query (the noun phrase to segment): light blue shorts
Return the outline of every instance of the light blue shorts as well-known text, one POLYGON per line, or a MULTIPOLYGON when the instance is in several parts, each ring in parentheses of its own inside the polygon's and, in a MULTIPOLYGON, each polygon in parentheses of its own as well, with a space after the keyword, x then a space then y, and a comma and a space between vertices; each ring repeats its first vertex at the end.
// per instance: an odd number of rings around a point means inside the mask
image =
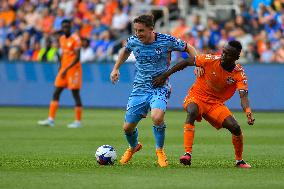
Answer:
POLYGON ((153 92, 142 93, 140 92, 132 92, 128 100, 127 108, 125 118, 125 122, 130 123, 137 123, 143 118, 145 118, 149 110, 157 108, 163 110, 165 113, 167 106, 167 105, 170 95, 171 92, 169 88, 163 87, 162 88, 158 88, 153 90, 153 92))

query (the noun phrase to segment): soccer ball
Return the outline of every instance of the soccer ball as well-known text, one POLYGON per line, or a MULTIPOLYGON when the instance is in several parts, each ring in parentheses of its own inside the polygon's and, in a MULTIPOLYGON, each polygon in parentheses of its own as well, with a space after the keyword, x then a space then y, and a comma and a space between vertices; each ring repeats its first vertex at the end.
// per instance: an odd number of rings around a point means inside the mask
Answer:
POLYGON ((97 162, 101 165, 113 165, 117 157, 116 151, 115 150, 112 146, 108 145, 104 145, 100 146, 97 150, 95 154, 97 162))

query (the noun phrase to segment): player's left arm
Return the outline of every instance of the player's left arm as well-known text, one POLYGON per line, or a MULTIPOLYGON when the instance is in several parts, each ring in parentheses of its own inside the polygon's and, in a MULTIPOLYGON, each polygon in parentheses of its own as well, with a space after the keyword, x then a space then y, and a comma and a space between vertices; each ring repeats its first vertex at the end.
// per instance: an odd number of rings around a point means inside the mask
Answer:
POLYGON ((80 59, 80 49, 76 49, 75 52, 75 57, 71 64, 68 65, 62 73, 61 76, 63 79, 66 75, 68 70, 70 69, 78 63, 80 59))
POLYGON ((238 87, 241 102, 241 106, 242 106, 244 112, 246 113, 247 121, 249 125, 253 125, 255 120, 253 116, 248 97, 248 90, 247 77, 245 73, 243 68, 239 65, 237 65, 237 69, 239 69, 239 71, 237 75, 237 89, 238 87))
POLYGON ((252 111, 249 104, 248 93, 248 92, 244 90, 240 90, 239 92, 241 101, 241 105, 245 113, 246 113, 247 121, 249 125, 253 125, 255 120, 255 118, 253 116, 252 111))

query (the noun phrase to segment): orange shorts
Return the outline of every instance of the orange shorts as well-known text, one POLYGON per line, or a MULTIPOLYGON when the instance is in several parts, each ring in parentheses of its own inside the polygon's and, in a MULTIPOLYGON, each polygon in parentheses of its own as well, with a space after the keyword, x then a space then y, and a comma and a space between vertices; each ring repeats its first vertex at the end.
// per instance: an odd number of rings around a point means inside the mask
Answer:
POLYGON ((75 66, 75 67, 68 70, 66 75, 65 78, 61 78, 61 75, 64 70, 65 69, 60 69, 58 73, 55 81, 55 85, 56 87, 60 87, 67 88, 71 90, 76 89, 80 89, 82 84, 82 70, 81 66, 75 66))
POLYGON ((223 128, 222 127, 223 122, 228 116, 232 116, 232 114, 228 108, 222 103, 208 103, 201 100, 192 96, 187 95, 185 98, 183 106, 186 111, 187 111, 187 106, 191 103, 193 103, 197 104, 199 110, 199 114, 196 120, 200 122, 202 119, 202 117, 211 124, 211 125, 217 129, 223 128))

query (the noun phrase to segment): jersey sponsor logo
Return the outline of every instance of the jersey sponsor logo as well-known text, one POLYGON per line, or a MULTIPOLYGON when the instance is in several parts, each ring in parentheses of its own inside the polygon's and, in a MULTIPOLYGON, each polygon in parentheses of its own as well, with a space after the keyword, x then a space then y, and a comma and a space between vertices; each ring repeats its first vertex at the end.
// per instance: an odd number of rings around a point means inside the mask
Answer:
POLYGON ((216 55, 206 54, 204 59, 207 60, 215 60, 220 59, 220 55, 216 55))
POLYGON ((234 79, 230 76, 228 77, 227 78, 227 82, 229 85, 234 83, 234 79))
POLYGON ((161 54, 162 53, 162 49, 159 47, 155 49, 156 54, 161 54))

